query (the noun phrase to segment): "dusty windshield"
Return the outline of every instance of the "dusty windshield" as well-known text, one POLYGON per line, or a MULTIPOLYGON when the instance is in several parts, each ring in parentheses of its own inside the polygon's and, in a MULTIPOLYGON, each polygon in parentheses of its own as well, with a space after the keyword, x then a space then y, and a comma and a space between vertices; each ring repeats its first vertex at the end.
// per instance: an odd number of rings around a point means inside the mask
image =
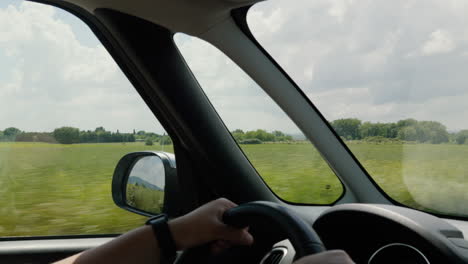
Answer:
POLYGON ((288 2, 272 0, 257 4, 248 11, 248 24, 255 37, 291 76, 324 115, 378 185, 394 200, 412 207, 438 213, 460 216, 468 216, 468 161, 468 105, 468 75, 465 71, 468 67, 468 3, 463 1, 295 1, 293 6, 288 2))

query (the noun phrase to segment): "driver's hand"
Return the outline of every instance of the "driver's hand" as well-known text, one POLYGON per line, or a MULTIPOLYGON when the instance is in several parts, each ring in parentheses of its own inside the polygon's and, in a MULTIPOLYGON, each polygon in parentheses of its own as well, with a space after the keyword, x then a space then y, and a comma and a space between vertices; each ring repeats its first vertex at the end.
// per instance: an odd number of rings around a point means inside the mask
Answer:
POLYGON ((304 257, 293 263, 294 264, 354 264, 354 263, 346 252, 341 250, 332 250, 324 252, 304 257))
POLYGON ((236 204, 224 198, 220 198, 204 205, 186 215, 170 221, 169 225, 178 250, 186 249, 208 243, 213 241, 216 247, 222 248, 231 244, 240 245, 249 245, 253 243, 253 238, 246 228, 242 229, 238 229, 227 225, 222 222, 222 217, 224 212, 229 209, 237 206, 236 204))

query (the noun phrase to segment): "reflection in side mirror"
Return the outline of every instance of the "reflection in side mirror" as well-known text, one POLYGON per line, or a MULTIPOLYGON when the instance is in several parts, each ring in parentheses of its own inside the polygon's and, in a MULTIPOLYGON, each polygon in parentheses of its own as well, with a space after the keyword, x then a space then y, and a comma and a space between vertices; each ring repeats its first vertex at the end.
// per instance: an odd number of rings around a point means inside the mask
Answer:
POLYGON ((162 212, 164 201, 165 168, 163 162, 159 156, 145 156, 137 160, 130 171, 126 187, 126 202, 129 206, 154 214, 162 212))
POLYGON ((169 213, 174 213, 172 208, 176 207, 166 204, 169 196, 174 205, 177 196, 177 192, 178 185, 177 181, 175 157, 174 154, 163 152, 156 152, 148 151, 146 152, 136 152, 127 154, 120 160, 115 169, 112 184, 112 193, 113 199, 117 206, 132 212, 147 216, 151 216, 156 215, 162 212, 169 213))

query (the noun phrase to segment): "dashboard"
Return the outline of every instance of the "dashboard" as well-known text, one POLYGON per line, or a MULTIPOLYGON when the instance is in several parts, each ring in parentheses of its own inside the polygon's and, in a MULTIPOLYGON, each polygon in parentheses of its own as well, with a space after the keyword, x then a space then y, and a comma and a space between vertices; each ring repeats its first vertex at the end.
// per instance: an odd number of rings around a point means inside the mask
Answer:
MULTIPOLYGON (((325 209, 318 215, 304 215, 304 210, 300 215, 302 219, 311 224, 328 250, 337 249, 345 250, 357 264, 468 264, 468 242, 461 231, 448 221, 423 212, 407 208, 390 205, 370 204, 342 204, 325 209)), ((185 251, 176 264, 191 263, 233 263, 292 264, 296 256, 296 251, 283 230, 269 221, 251 221, 250 231, 255 238, 255 244, 247 247, 243 246, 234 247, 217 255, 210 254, 209 247, 185 251)))
POLYGON ((364 204, 346 204, 335 206, 325 211, 315 222, 313 226, 328 249, 344 249, 356 263, 382 264, 391 263, 407 264, 446 263, 468 263, 468 241, 464 239, 463 233, 454 226, 443 220, 429 214, 407 208, 388 205, 364 204))

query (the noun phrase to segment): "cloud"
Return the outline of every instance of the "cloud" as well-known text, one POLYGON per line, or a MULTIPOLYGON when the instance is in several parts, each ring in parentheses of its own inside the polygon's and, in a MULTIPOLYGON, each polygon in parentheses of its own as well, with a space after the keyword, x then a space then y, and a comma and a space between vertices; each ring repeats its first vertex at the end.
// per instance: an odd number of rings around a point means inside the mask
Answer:
POLYGON ((348 9, 348 6, 352 4, 353 2, 353 0, 335 0, 331 1, 331 6, 328 10, 328 14, 331 16, 336 17, 339 22, 342 23, 344 20, 344 18, 348 9))
POLYGON ((91 31, 81 22, 67 18, 71 16, 53 7, 29 2, 16 2, 0 9, 0 70, 1 74, 0 93, 0 130, 11 125, 27 131, 50 131, 58 127, 66 125, 87 129, 103 126, 110 130, 131 131, 135 129, 143 129, 158 132, 164 131, 103 46, 99 44, 89 45, 83 43, 99 43, 95 41, 85 41, 96 39, 91 31), (82 43, 79 39, 76 32, 87 35, 82 43))
POLYGON ((455 45, 452 40, 448 33, 442 30, 437 30, 433 32, 432 32, 429 39, 424 45, 422 48, 422 53, 426 55, 438 54, 443 53, 447 53, 451 51, 455 48, 455 45))
POLYGON ((294 133, 298 133, 298 128, 261 88, 244 72, 225 55, 215 47, 202 40, 182 34, 176 34, 174 39, 181 52, 207 96, 225 123, 229 130, 241 129, 248 130, 255 130, 261 128, 271 131, 280 129, 285 132, 294 133))
POLYGON ((468 94, 468 76, 465 70, 468 64, 468 29, 464 26, 468 21, 468 4, 463 1, 454 0, 442 2, 438 1, 366 1, 299 1, 293 5, 274 0, 259 3, 249 11, 248 24, 257 39, 309 96, 329 120, 352 116, 369 120, 385 122, 416 116, 422 119, 440 121, 453 129, 458 128, 464 123, 462 116, 457 113, 448 114, 449 109, 453 109, 454 98, 465 98, 468 94), (281 27, 274 31, 268 30, 269 24, 259 20, 270 17, 273 13, 280 14, 281 27), (447 111, 438 107, 447 107, 447 111), (431 103, 439 101, 437 105, 431 103))

